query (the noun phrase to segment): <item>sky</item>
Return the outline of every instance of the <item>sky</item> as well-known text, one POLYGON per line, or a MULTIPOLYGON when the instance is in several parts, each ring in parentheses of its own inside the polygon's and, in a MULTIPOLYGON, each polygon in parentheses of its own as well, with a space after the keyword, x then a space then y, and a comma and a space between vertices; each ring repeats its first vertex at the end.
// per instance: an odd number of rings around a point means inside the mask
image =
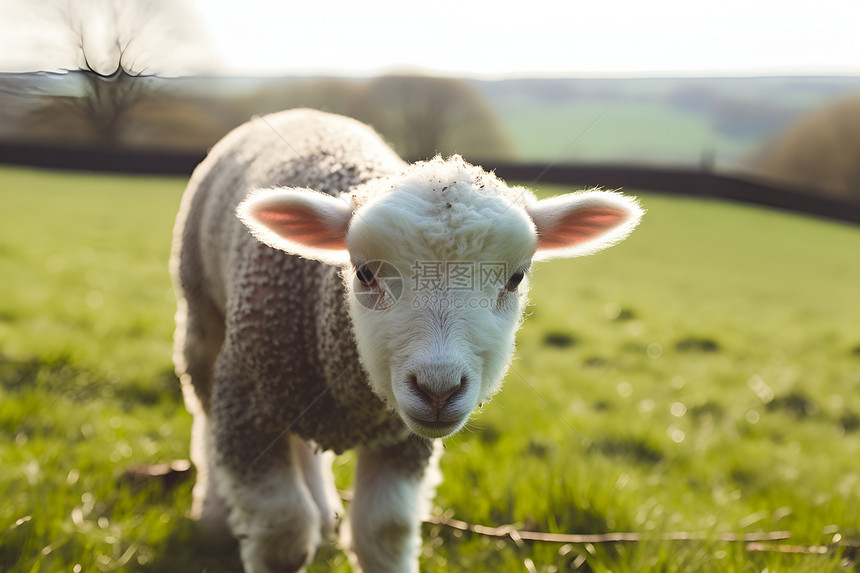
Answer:
MULTIPOLYGON (((305 74, 364 75, 407 69, 471 77, 709 75, 860 75, 860 3, 856 0, 647 0, 553 0, 503 1, 437 0, 433 2, 329 0, 299 2, 288 0, 176 0, 0 0, 0 72, 76 67, 69 48, 68 25, 54 16, 60 6, 87 7, 90 11, 103 12, 110 6, 148 6, 147 17, 135 16, 141 23, 140 44, 151 44, 140 56, 149 70, 173 75, 199 73, 251 76, 305 74)), ((93 25, 90 39, 104 33, 105 25, 93 25)), ((87 22, 99 22, 99 16, 87 16, 87 22)))

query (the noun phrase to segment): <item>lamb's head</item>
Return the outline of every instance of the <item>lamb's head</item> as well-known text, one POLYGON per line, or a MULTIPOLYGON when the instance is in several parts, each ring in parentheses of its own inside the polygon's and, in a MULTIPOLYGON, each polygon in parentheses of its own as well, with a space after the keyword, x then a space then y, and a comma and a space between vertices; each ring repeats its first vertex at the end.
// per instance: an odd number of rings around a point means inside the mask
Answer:
POLYGON ((342 267, 359 353, 373 389, 413 432, 428 437, 442 437, 460 430, 475 409, 498 390, 513 354, 515 333, 521 321, 528 287, 527 275, 533 261, 590 254, 622 240, 635 228, 642 213, 635 200, 613 192, 589 191, 540 200, 524 188, 507 186, 503 181, 457 157, 416 163, 400 176, 372 181, 338 198, 304 189, 275 189, 253 192, 239 208, 239 216, 261 241, 287 252, 342 267))

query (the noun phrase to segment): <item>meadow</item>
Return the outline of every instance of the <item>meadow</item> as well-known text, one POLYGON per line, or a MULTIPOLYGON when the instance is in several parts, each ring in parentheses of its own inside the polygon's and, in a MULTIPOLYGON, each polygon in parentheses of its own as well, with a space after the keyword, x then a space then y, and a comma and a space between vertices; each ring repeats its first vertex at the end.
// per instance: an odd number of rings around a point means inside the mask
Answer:
POLYGON ((657 103, 608 102, 566 102, 538 105, 528 101, 511 101, 497 105, 498 116, 514 145, 517 159, 523 161, 546 162, 556 159, 571 162, 653 161, 672 164, 698 164, 704 155, 712 154, 721 163, 738 164, 762 143, 760 135, 730 136, 718 132, 709 116, 692 111, 685 111, 657 103))
MULTIPOLYGON (((424 525, 423 571, 701 571, 859 571, 860 503, 860 228, 741 205, 640 193, 649 214, 630 240, 595 257, 541 264, 533 273, 529 316, 519 335, 518 356, 502 390, 461 434, 446 440, 436 514, 479 524, 560 533, 639 532, 646 538, 633 544, 513 542, 435 525, 424 525), (723 534, 789 531, 791 539, 758 547, 722 540, 723 534), (660 538, 670 532, 694 532, 697 539, 676 542, 660 538)), ((241 571, 234 547, 208 547, 187 518, 191 481, 137 480, 127 477, 134 468, 187 458, 190 425, 170 363, 174 304, 167 268, 173 219, 185 181, 179 178, 128 177, 4 168, 0 171, 0 570, 13 572, 64 571, 241 571)), ((310 572, 349 571, 344 555, 331 546, 321 549, 310 572)), ((339 487, 348 491, 354 458, 348 453, 335 461, 339 487)), ((553 195, 565 189, 541 185, 540 193, 553 195)))

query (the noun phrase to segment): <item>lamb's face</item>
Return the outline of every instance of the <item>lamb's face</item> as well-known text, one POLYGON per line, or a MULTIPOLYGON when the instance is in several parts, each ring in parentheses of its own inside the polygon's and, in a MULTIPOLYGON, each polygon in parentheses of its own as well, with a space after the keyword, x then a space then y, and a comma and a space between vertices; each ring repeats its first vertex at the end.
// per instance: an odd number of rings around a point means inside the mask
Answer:
POLYGON ((428 437, 442 437, 460 430, 472 412, 499 388, 514 351, 514 336, 522 316, 527 286, 526 274, 538 243, 534 225, 524 209, 475 181, 400 186, 356 212, 346 238, 352 264, 343 271, 360 354, 375 392, 396 412, 413 432, 428 437))
POLYGON ((274 189, 254 192, 238 207, 238 214, 260 241, 287 252, 341 267, 360 357, 375 392, 398 414, 413 432, 428 437, 442 437, 457 431, 467 422, 470 413, 498 389, 512 357, 515 333, 522 316, 531 261, 591 254, 622 240, 635 228, 643 212, 633 198, 599 191, 569 194, 539 201, 525 188, 508 188, 503 182, 456 157, 417 163, 395 181, 374 181, 351 195, 337 198, 307 189, 274 189))

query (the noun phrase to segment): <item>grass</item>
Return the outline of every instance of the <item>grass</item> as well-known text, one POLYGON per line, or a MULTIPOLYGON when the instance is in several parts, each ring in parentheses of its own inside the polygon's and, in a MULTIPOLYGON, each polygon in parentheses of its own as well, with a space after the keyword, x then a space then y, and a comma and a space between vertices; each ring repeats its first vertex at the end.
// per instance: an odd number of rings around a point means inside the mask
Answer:
POLYGON ((708 117, 694 112, 686 112, 655 103, 651 104, 614 103, 606 104, 587 102, 538 105, 511 102, 500 107, 499 115, 511 141, 515 142, 517 159, 528 161, 610 161, 627 160, 646 161, 655 160, 667 163, 698 163, 704 153, 714 153, 719 161, 735 161, 752 151, 759 141, 754 137, 730 137, 716 132, 708 117))
MULTIPOLYGON (((462 434, 447 440, 437 505, 456 518, 488 525, 515 523, 524 528, 555 532, 703 532, 705 540, 686 542, 649 541, 624 545, 515 544, 436 526, 425 526, 422 571, 524 571, 527 557, 542 571, 830 571, 857 570, 856 555, 839 547, 821 556, 748 551, 743 544, 719 542, 719 533, 789 530, 795 545, 829 544, 836 537, 860 539, 860 306, 858 302, 860 229, 738 205, 646 195, 642 199, 649 212, 641 228, 626 242, 596 257, 541 264, 533 274, 531 315, 520 333, 518 356, 503 390, 462 434)), ((2 168, 0 172, 0 421, 0 571, 238 571, 234 547, 207 548, 186 516, 191 484, 137 483, 124 478, 128 468, 186 457, 190 427, 170 364, 173 303, 166 267, 172 222, 185 181, 179 179, 118 177, 2 168)), ((323 547, 310 571, 348 571, 342 552, 323 547)), ((349 487, 353 459, 348 453, 335 463, 340 487, 349 487)))

